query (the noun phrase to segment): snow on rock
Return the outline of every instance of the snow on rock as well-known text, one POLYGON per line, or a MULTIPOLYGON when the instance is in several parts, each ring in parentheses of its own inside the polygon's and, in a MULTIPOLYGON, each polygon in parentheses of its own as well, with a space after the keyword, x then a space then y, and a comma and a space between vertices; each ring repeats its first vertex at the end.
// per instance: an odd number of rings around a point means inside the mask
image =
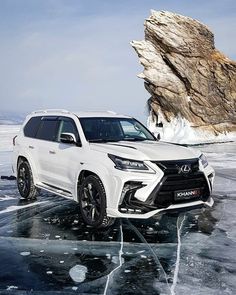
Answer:
POLYGON ((184 144, 195 144, 204 143, 221 142, 236 141, 236 132, 227 132, 216 135, 209 131, 196 128, 192 127, 190 122, 179 114, 169 122, 165 119, 160 109, 156 116, 150 115, 147 120, 147 125, 149 129, 157 138, 159 133, 162 141, 184 144), (163 124, 163 127, 157 127, 160 122, 163 124))
POLYGON ((225 57, 222 53, 215 49, 213 33, 206 26, 191 18, 165 11, 152 11, 150 16, 145 22, 145 40, 130 42, 137 53, 140 61, 144 68, 143 72, 137 76, 145 80, 145 87, 151 96, 148 102, 150 110, 150 116, 147 126, 154 132, 161 131, 161 135, 164 140, 183 143, 212 141, 216 142, 234 139, 236 138, 236 63, 225 57))
POLYGON ((86 266, 82 265, 76 265, 70 269, 69 274, 73 281, 76 282, 80 283, 84 281, 86 278, 86 274, 88 270, 86 266))

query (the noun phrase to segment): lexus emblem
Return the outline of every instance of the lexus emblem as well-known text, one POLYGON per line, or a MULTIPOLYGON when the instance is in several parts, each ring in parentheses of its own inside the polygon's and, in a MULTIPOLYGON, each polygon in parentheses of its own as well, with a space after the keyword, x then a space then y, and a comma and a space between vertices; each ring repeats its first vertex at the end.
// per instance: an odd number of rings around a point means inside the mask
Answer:
POLYGON ((186 164, 184 166, 183 164, 180 168, 179 173, 182 173, 180 172, 187 174, 185 173, 189 173, 191 170, 191 166, 186 164))

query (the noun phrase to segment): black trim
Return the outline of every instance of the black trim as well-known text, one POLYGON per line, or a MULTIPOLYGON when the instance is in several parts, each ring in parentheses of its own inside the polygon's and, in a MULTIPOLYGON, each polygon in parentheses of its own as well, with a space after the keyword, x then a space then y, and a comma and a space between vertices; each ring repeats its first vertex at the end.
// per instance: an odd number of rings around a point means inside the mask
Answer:
POLYGON ((107 144, 115 146, 119 146, 129 148, 137 150, 136 149, 136 148, 131 146, 119 144, 112 144, 108 142, 109 143, 105 143, 107 144))
POLYGON ((72 196, 71 192, 56 186, 49 184, 45 182, 43 182, 41 183, 47 186, 52 188, 53 189, 59 190, 64 192, 67 193, 71 194, 72 196))

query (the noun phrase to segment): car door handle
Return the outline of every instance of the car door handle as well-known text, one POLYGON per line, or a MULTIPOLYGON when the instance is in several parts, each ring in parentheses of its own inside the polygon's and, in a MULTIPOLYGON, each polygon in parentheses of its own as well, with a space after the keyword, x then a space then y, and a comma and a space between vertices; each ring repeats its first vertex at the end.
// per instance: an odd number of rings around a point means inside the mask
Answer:
POLYGON ((53 150, 49 150, 49 153, 51 154, 55 154, 57 153, 53 150))
POLYGON ((30 149, 34 149, 34 146, 30 145, 29 146, 30 149))

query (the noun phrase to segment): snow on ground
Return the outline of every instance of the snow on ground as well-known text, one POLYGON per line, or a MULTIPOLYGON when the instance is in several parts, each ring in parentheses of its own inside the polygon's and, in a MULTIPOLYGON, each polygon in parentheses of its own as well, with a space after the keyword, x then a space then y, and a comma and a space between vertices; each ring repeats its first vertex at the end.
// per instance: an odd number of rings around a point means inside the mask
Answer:
POLYGON ((11 161, 13 145, 13 137, 17 135, 19 131, 20 127, 20 125, 0 125, 0 175, 3 175, 3 171, 6 175, 11 175, 12 173, 11 165, 11 161))
MULTIPOLYGON (((102 231, 94 230, 84 225, 80 218, 78 206, 73 202, 51 194, 41 192, 37 200, 31 201, 20 200, 15 181, 0 180, 0 294, 53 294, 135 294, 210 295, 232 295, 236 294, 236 183, 236 142, 229 143, 206 145, 200 146, 201 150, 206 154, 210 163, 216 169, 216 176, 213 195, 215 202, 213 208, 197 209, 181 212, 177 214, 164 214, 144 221, 138 220, 119 220, 109 229, 102 231)), ((19 129, 19 126, 6 126, 0 125, 0 175, 11 175, 11 165, 12 139, 19 129)))

